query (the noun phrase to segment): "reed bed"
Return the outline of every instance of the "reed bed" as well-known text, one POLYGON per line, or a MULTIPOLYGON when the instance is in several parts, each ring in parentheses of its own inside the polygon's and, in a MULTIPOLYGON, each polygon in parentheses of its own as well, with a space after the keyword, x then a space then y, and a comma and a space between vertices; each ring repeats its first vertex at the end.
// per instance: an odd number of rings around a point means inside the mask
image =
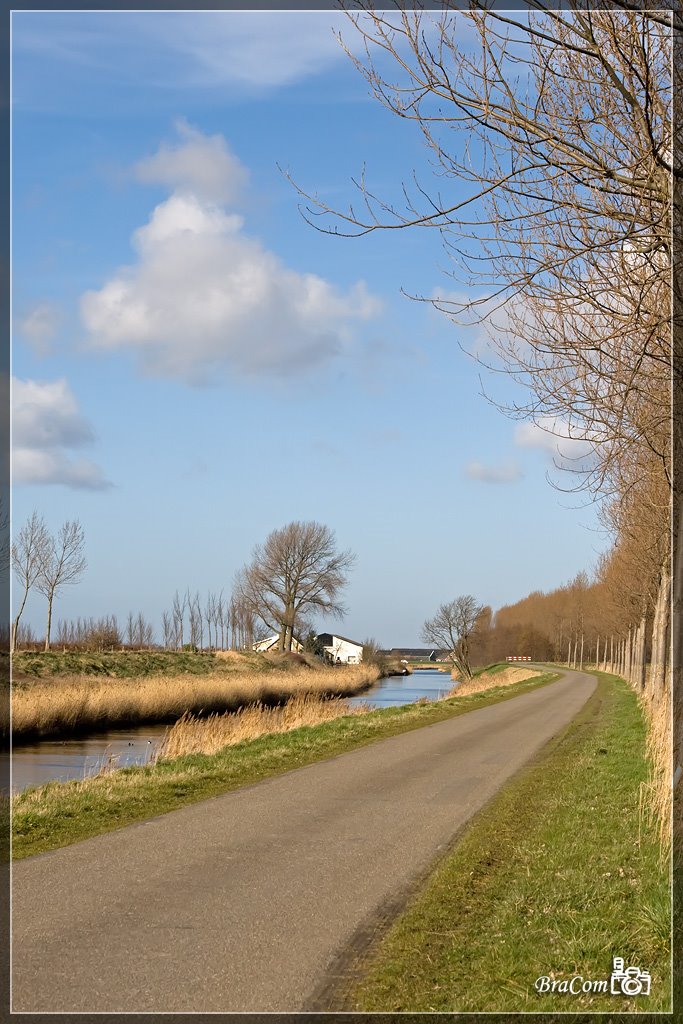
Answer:
POLYGON ((312 726, 344 716, 364 714, 370 709, 368 704, 353 706, 344 698, 326 699, 318 695, 306 693, 290 698, 284 705, 271 707, 258 703, 242 707, 235 711, 201 718, 187 712, 167 731, 155 753, 154 761, 167 760, 190 754, 214 754, 227 747, 268 734, 289 732, 302 726, 312 726))
POLYGON ((495 673, 482 673, 468 681, 460 683, 451 690, 447 697, 457 697, 482 692, 496 688, 515 684, 543 674, 539 671, 531 668, 511 667, 495 673))
POLYGON ((655 824, 658 828, 661 851, 663 856, 667 856, 670 849, 672 834, 672 769, 671 696, 669 688, 665 687, 661 693, 654 694, 646 690, 641 699, 641 706, 648 725, 646 742, 648 758, 650 763, 648 780, 641 785, 640 804, 641 813, 651 824, 655 824))
POLYGON ((82 676, 40 681, 15 688, 12 695, 12 725, 15 741, 25 737, 65 736, 80 732, 178 719, 185 713, 207 713, 233 711, 245 705, 283 703, 295 695, 349 696, 366 688, 379 678, 379 669, 371 664, 338 668, 311 669, 306 667, 277 672, 242 672, 233 674, 152 676, 133 679, 104 679, 82 676))

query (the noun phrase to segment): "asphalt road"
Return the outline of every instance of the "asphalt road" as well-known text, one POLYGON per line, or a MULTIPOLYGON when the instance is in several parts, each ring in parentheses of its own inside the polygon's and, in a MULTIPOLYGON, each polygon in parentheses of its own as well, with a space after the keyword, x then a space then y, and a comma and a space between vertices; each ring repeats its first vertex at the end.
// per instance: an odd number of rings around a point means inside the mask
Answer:
POLYGON ((13 867, 12 1004, 13 1012, 100 1012, 281 1011, 320 1010, 346 952, 395 906, 470 818, 522 764, 576 714, 596 686, 593 676, 568 671, 557 683, 454 719, 431 725, 78 844, 19 862, 13 867))

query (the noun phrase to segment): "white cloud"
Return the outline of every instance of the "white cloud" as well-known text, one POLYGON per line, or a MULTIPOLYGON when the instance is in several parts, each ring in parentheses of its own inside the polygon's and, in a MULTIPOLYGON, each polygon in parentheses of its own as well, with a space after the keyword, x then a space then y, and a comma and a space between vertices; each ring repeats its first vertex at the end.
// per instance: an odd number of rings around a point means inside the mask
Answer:
POLYGON ((195 14, 155 21, 153 32, 156 39, 187 60, 189 84, 196 86, 215 86, 233 83, 259 89, 281 87, 323 71, 331 64, 346 59, 332 31, 345 23, 344 16, 333 12, 242 11, 238 12, 204 12, 204 18, 195 14))
POLYGON ((47 354, 56 335, 61 319, 61 312, 57 306, 49 302, 40 302, 31 308, 21 319, 18 324, 18 332, 40 356, 47 354))
POLYGON ((100 489, 110 486, 104 478, 100 467, 86 459, 72 459, 69 450, 89 444, 94 440, 94 432, 91 425, 80 415, 76 401, 65 379, 45 383, 12 378, 12 464, 14 481, 20 483, 60 484, 68 487, 86 489, 100 489))
POLYGON ((578 431, 572 428, 569 422, 556 417, 540 417, 536 423, 520 423, 515 429, 514 439, 516 446, 539 450, 545 453, 559 468, 580 471, 585 470, 594 450, 594 444, 586 434, 580 435, 578 431))
POLYGON ((244 218, 228 211, 214 199, 225 183, 224 196, 237 175, 233 156, 226 165, 227 148, 193 130, 168 160, 169 150, 162 150, 154 167, 176 191, 154 209, 147 224, 135 231, 132 241, 138 262, 120 270, 98 291, 88 291, 81 298, 81 314, 92 347, 104 350, 136 350, 147 373, 203 384, 228 372, 284 374, 319 365, 345 349, 353 341, 352 322, 375 316, 381 306, 360 281, 344 294, 317 274, 295 272, 244 231, 244 218), (204 167, 201 187, 190 187, 200 150, 206 163, 214 162, 214 168, 204 167))
POLYGON ((229 149, 222 135, 205 136, 182 119, 176 121, 176 129, 180 138, 180 144, 173 146, 163 143, 155 155, 137 163, 134 174, 140 181, 161 184, 192 194, 207 202, 230 203, 238 199, 248 177, 246 169, 229 149))
POLYGON ((468 478, 488 483, 510 483, 522 479, 524 475, 518 464, 513 461, 509 461, 495 465, 486 465, 478 461, 472 461, 465 467, 465 474, 468 478))

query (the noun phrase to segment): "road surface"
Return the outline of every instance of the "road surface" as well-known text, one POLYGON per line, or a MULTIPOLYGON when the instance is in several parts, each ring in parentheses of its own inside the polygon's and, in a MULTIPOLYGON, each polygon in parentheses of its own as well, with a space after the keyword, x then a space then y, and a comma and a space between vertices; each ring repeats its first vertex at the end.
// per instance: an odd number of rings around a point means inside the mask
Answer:
POLYGON ((469 818, 544 744, 571 720, 594 690, 595 678, 568 670, 559 681, 513 699, 400 735, 129 827, 20 862, 13 866, 12 1005, 13 1012, 96 1012, 281 1011, 322 1010, 348 952, 393 912, 469 818))

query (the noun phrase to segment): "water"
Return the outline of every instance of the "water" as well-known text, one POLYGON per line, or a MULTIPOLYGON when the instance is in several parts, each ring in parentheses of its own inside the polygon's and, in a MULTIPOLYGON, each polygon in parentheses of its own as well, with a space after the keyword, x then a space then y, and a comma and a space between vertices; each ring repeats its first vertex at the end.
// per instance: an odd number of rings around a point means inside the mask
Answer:
MULTIPOLYGON (((55 780, 64 781, 83 778, 96 773, 109 759, 113 759, 118 768, 148 763, 167 727, 163 725, 151 725, 127 729, 96 733, 65 741, 47 740, 15 747, 12 754, 12 770, 11 787, 14 792, 55 780)), ((3 779, 9 779, 9 753, 1 753, 0 758, 3 779)))
MULTIPOLYGON (((127 729, 96 733, 65 741, 49 740, 18 746, 13 750, 11 787, 14 792, 55 780, 64 781, 83 778, 96 773, 103 764, 112 759, 118 767, 145 764, 150 760, 167 727, 163 725, 151 725, 127 729)), ((374 708, 403 705, 424 698, 432 700, 445 696, 454 685, 449 673, 436 670, 416 670, 412 675, 387 677, 359 696, 348 699, 351 704, 367 703, 374 708)), ((0 758, 1 779, 9 779, 9 753, 1 753, 0 758)))
POLYGON ((416 670, 411 674, 404 676, 391 676, 383 679, 377 684, 357 697, 349 699, 351 704, 368 703, 374 708, 403 705, 424 698, 428 700, 436 700, 447 695, 455 684, 451 678, 450 672, 443 672, 436 669, 416 670))

